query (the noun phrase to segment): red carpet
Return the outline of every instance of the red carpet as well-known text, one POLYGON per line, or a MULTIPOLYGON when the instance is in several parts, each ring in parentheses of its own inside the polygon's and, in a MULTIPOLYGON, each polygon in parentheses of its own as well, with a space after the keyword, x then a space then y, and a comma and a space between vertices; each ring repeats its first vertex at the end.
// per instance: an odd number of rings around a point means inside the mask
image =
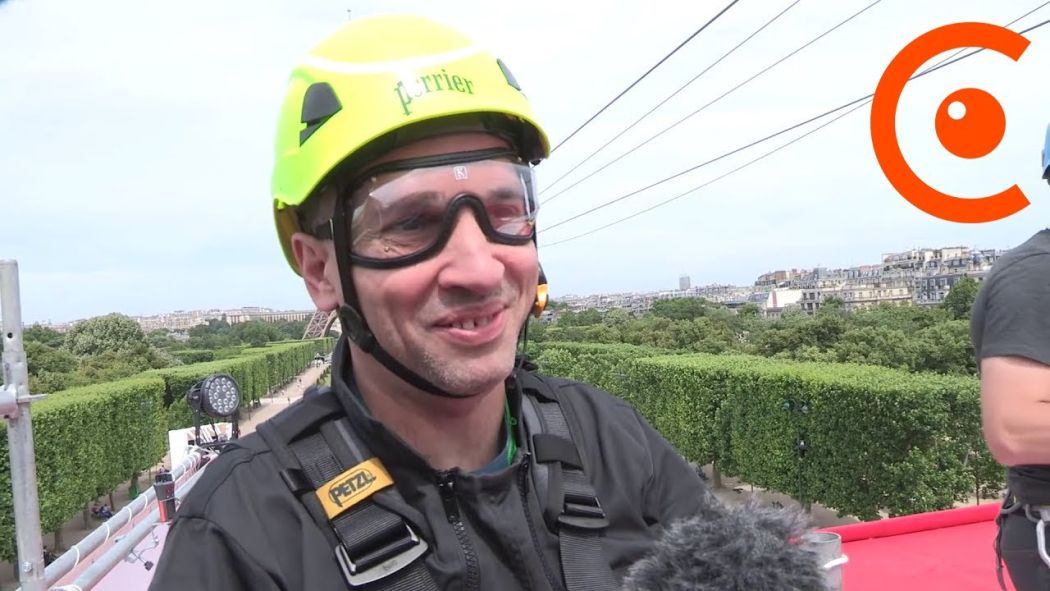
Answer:
MULTIPOLYGON (((849 561, 843 568, 843 591, 887 591, 891 590, 942 591, 997 591, 999 587, 996 577, 993 543, 996 533, 994 520, 1000 507, 992 500, 985 505, 902 517, 823 529, 842 535, 843 551, 849 561)), ((1008 589, 1014 590, 1004 569, 1008 589)))

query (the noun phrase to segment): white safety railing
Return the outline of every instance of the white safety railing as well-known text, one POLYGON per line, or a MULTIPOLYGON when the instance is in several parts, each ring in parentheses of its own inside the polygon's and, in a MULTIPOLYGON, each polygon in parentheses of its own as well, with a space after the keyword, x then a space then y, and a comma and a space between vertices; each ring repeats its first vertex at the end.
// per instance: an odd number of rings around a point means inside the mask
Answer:
MULTIPOLYGON (((89 556, 112 539, 114 534, 133 522, 136 516, 141 515, 155 505, 156 493, 153 487, 148 487, 145 491, 79 542, 67 550, 45 569, 45 581, 48 586, 53 585, 75 569, 89 556)), ((196 482, 196 478, 211 457, 212 453, 198 448, 192 448, 187 453, 182 462, 171 471, 172 477, 176 484, 176 497, 180 498, 196 482), (185 476, 186 482, 178 484, 185 476)), ((106 555, 117 551, 118 543, 100 557, 92 561, 92 565, 104 560, 106 555)), ((140 526, 152 517, 152 513, 136 526, 140 526)), ((124 551, 118 558, 117 562, 129 553, 124 551)), ((121 542, 127 541, 133 534, 123 537, 121 542)), ((136 543, 149 533, 148 528, 136 543)))

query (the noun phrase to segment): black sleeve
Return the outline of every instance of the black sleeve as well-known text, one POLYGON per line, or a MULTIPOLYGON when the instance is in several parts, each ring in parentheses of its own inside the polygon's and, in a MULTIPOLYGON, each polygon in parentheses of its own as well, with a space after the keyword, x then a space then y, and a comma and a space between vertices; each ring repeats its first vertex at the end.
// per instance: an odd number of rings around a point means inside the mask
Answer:
POLYGON ((647 441, 652 461, 653 471, 645 489, 644 510, 647 517, 663 526, 667 526, 674 520, 702 514, 704 508, 711 500, 711 494, 706 485, 697 472, 665 438, 651 426, 643 416, 635 409, 635 415, 640 424, 647 441))
POLYGON ((984 303, 984 322, 981 346, 981 357, 1012 356, 1025 357, 1050 366, 1050 253, 1029 256, 1019 260, 999 274, 994 284, 987 286, 989 290, 984 303))
POLYGON ((181 591, 190 589, 204 591, 278 591, 278 587, 266 571, 247 555, 237 542, 211 521, 196 517, 182 517, 175 521, 166 536, 163 550, 148 591, 181 591))

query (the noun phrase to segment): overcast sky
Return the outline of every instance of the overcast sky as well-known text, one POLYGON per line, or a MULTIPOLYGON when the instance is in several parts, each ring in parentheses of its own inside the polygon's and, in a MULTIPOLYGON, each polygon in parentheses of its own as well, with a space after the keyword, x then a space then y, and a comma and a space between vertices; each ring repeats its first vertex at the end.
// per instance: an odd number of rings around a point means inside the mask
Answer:
MULTIPOLYGON (((136 0, 0 0, 0 257, 20 261, 24 321, 66 321, 116 311, 131 314, 253 305, 289 310, 311 307, 301 281, 284 264, 272 225, 269 179, 277 108, 289 70, 314 43, 349 19, 389 10, 427 14, 460 26, 503 57, 533 102, 554 143, 559 142, 724 7, 729 1, 567 2, 276 0, 165 3, 136 0)), ((683 273, 695 284, 749 284, 762 272, 785 268, 838 267, 876 263, 884 252, 953 245, 1008 249, 1050 223, 1050 186, 1040 179, 1039 155, 1050 116, 1050 24, 1027 34, 1032 43, 1019 62, 988 50, 907 85, 898 114, 898 130, 905 155, 919 176, 938 189, 969 198, 994 193, 1016 182, 1033 204, 1005 221, 963 225, 931 217, 906 202, 885 179, 872 152, 867 105, 787 148, 673 203, 582 238, 554 244, 644 209, 717 177, 812 128, 804 128, 540 234, 541 255, 554 295, 674 288, 683 273), (1005 138, 993 154, 978 160, 956 159, 939 144, 933 128, 934 112, 949 92, 974 85, 995 94, 1008 116, 1005 138)), ((541 207, 542 228, 870 93, 895 53, 930 28, 964 20, 1005 24, 1040 5, 1042 0, 883 0, 838 29, 597 175, 541 207)), ((873 0, 801 0, 770 26, 564 180, 544 192, 541 201, 705 104, 858 11, 873 0)), ((742 0, 538 167, 541 187, 550 184, 789 5, 787 0, 742 0)), ((1050 18, 1049 5, 1013 26, 1016 31, 1050 18)))

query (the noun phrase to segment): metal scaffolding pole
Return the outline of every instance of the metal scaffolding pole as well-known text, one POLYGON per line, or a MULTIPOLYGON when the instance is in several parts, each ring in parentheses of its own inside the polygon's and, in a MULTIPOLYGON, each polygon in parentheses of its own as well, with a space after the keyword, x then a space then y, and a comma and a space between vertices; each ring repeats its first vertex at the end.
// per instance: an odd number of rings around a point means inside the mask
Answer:
POLYGON ((0 312, 2 316, 2 329, 3 353, 2 358, 4 387, 0 394, 0 412, 7 421, 7 428, 17 545, 19 578, 23 591, 41 591, 45 589, 43 550, 40 523, 35 458, 30 411, 30 403, 44 396, 33 396, 29 393, 27 362, 22 340, 22 326, 17 261, 0 259, 0 312))

